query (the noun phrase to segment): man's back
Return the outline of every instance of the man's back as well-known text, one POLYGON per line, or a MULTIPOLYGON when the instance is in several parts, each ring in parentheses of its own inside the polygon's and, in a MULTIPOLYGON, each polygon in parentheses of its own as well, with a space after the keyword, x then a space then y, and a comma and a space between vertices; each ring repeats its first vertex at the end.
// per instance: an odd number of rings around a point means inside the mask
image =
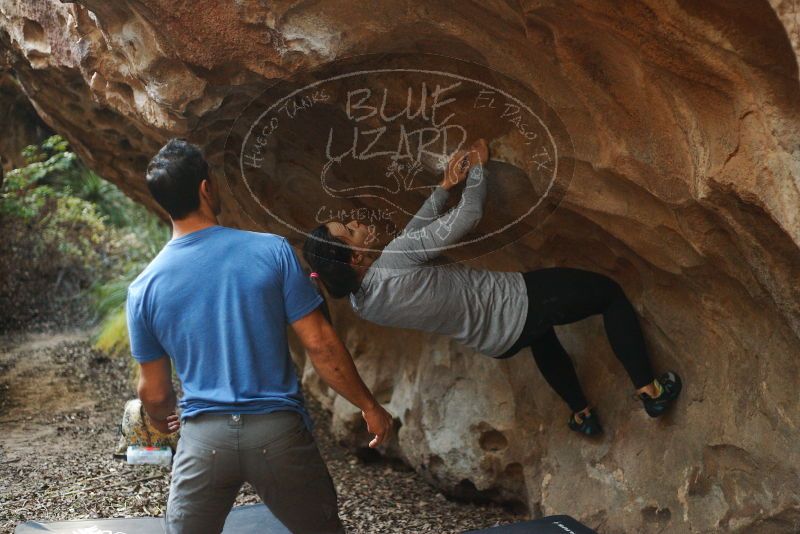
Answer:
POLYGON ((141 364, 168 354, 183 385, 182 418, 188 418, 204 412, 231 413, 262 413, 290 409, 305 415, 302 395, 288 351, 286 327, 318 306, 322 299, 304 275, 293 251, 285 239, 276 235, 242 231, 218 226, 211 226, 171 240, 151 263, 130 286, 128 293, 128 320, 131 330, 131 351, 141 364))
POLYGON ((318 307, 323 300, 303 272, 291 247, 280 236, 241 231, 217 226, 222 208, 218 181, 211 176, 201 149, 184 139, 170 139, 149 162, 145 178, 153 199, 169 214, 175 236, 128 289, 127 316, 132 355, 138 360, 139 381, 137 389, 147 421, 160 432, 177 431, 176 396, 171 380, 174 368, 183 384, 181 435, 174 458, 165 521, 166 530, 173 534, 220 533, 241 486, 248 481, 276 517, 292 532, 342 534, 334 485, 315 444, 296 375, 288 354, 286 327, 291 325, 318 374, 331 388, 361 409, 369 431, 376 435, 369 446, 379 446, 392 426, 392 416, 382 408, 359 376, 351 356, 318 307))

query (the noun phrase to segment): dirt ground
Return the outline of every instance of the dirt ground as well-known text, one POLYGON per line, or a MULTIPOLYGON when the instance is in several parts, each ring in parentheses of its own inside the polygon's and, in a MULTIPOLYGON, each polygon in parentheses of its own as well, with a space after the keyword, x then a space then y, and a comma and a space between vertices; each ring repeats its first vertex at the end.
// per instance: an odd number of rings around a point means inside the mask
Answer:
MULTIPOLYGON (((12 532, 17 523, 27 520, 54 520, 110 517, 157 516, 163 514, 171 475, 168 468, 153 466, 131 466, 112 458, 124 402, 134 396, 127 359, 112 358, 91 349, 88 332, 76 330, 58 333, 0 335, 0 532, 12 532)), ((364 463, 334 442, 329 433, 327 417, 316 405, 309 406, 316 423, 315 436, 338 490, 341 517, 349 533, 434 533, 457 532, 525 519, 498 507, 451 502, 407 468, 386 462, 364 463)), ((258 502, 258 496, 245 484, 237 500, 237 504, 258 502)))

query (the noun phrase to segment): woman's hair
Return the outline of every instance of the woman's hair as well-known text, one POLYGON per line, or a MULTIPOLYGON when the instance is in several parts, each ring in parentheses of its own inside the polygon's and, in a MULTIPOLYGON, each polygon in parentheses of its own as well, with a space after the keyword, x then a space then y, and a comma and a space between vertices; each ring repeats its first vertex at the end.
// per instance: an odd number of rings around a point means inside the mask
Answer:
POLYGON ((359 287, 358 274, 350 264, 352 253, 351 248, 341 240, 331 235, 326 225, 323 224, 311 231, 303 246, 303 257, 322 282, 329 294, 334 298, 339 299, 357 291, 359 287))

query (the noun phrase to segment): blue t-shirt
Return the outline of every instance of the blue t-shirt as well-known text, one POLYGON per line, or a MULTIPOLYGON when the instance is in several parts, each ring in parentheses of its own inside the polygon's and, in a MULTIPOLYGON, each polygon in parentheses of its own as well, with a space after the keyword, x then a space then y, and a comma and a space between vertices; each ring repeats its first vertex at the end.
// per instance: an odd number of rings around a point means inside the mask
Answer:
POLYGON ((322 298, 304 273, 293 250, 284 237, 272 234, 251 232, 218 226, 211 226, 171 240, 128 288, 127 317, 132 355, 141 364, 168 355, 182 384, 183 394, 180 403, 182 420, 205 412, 250 414, 286 410, 298 411, 310 427, 299 382, 287 347, 287 325, 307 315, 321 304, 322 298))

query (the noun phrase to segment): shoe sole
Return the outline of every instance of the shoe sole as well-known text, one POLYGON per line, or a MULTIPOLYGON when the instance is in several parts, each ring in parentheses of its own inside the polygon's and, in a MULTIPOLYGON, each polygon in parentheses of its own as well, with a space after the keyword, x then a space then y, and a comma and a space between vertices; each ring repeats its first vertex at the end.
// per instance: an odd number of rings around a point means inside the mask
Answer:
POLYGON ((588 432, 572 426, 569 422, 567 427, 572 431, 589 437, 598 436, 603 434, 603 429, 598 422, 596 431, 588 432))
POLYGON ((576 429, 570 428, 572 431, 584 436, 588 437, 592 437, 599 436, 603 434, 603 430, 602 429, 596 432, 587 433, 579 429, 576 429))
POLYGON ((682 390, 682 381, 680 377, 677 373, 670 371, 669 374, 674 378, 675 388, 674 396, 670 399, 666 405, 664 405, 664 409, 656 413, 655 414, 646 409, 646 411, 650 417, 657 418, 663 415, 669 411, 673 404, 679 397, 682 390))

